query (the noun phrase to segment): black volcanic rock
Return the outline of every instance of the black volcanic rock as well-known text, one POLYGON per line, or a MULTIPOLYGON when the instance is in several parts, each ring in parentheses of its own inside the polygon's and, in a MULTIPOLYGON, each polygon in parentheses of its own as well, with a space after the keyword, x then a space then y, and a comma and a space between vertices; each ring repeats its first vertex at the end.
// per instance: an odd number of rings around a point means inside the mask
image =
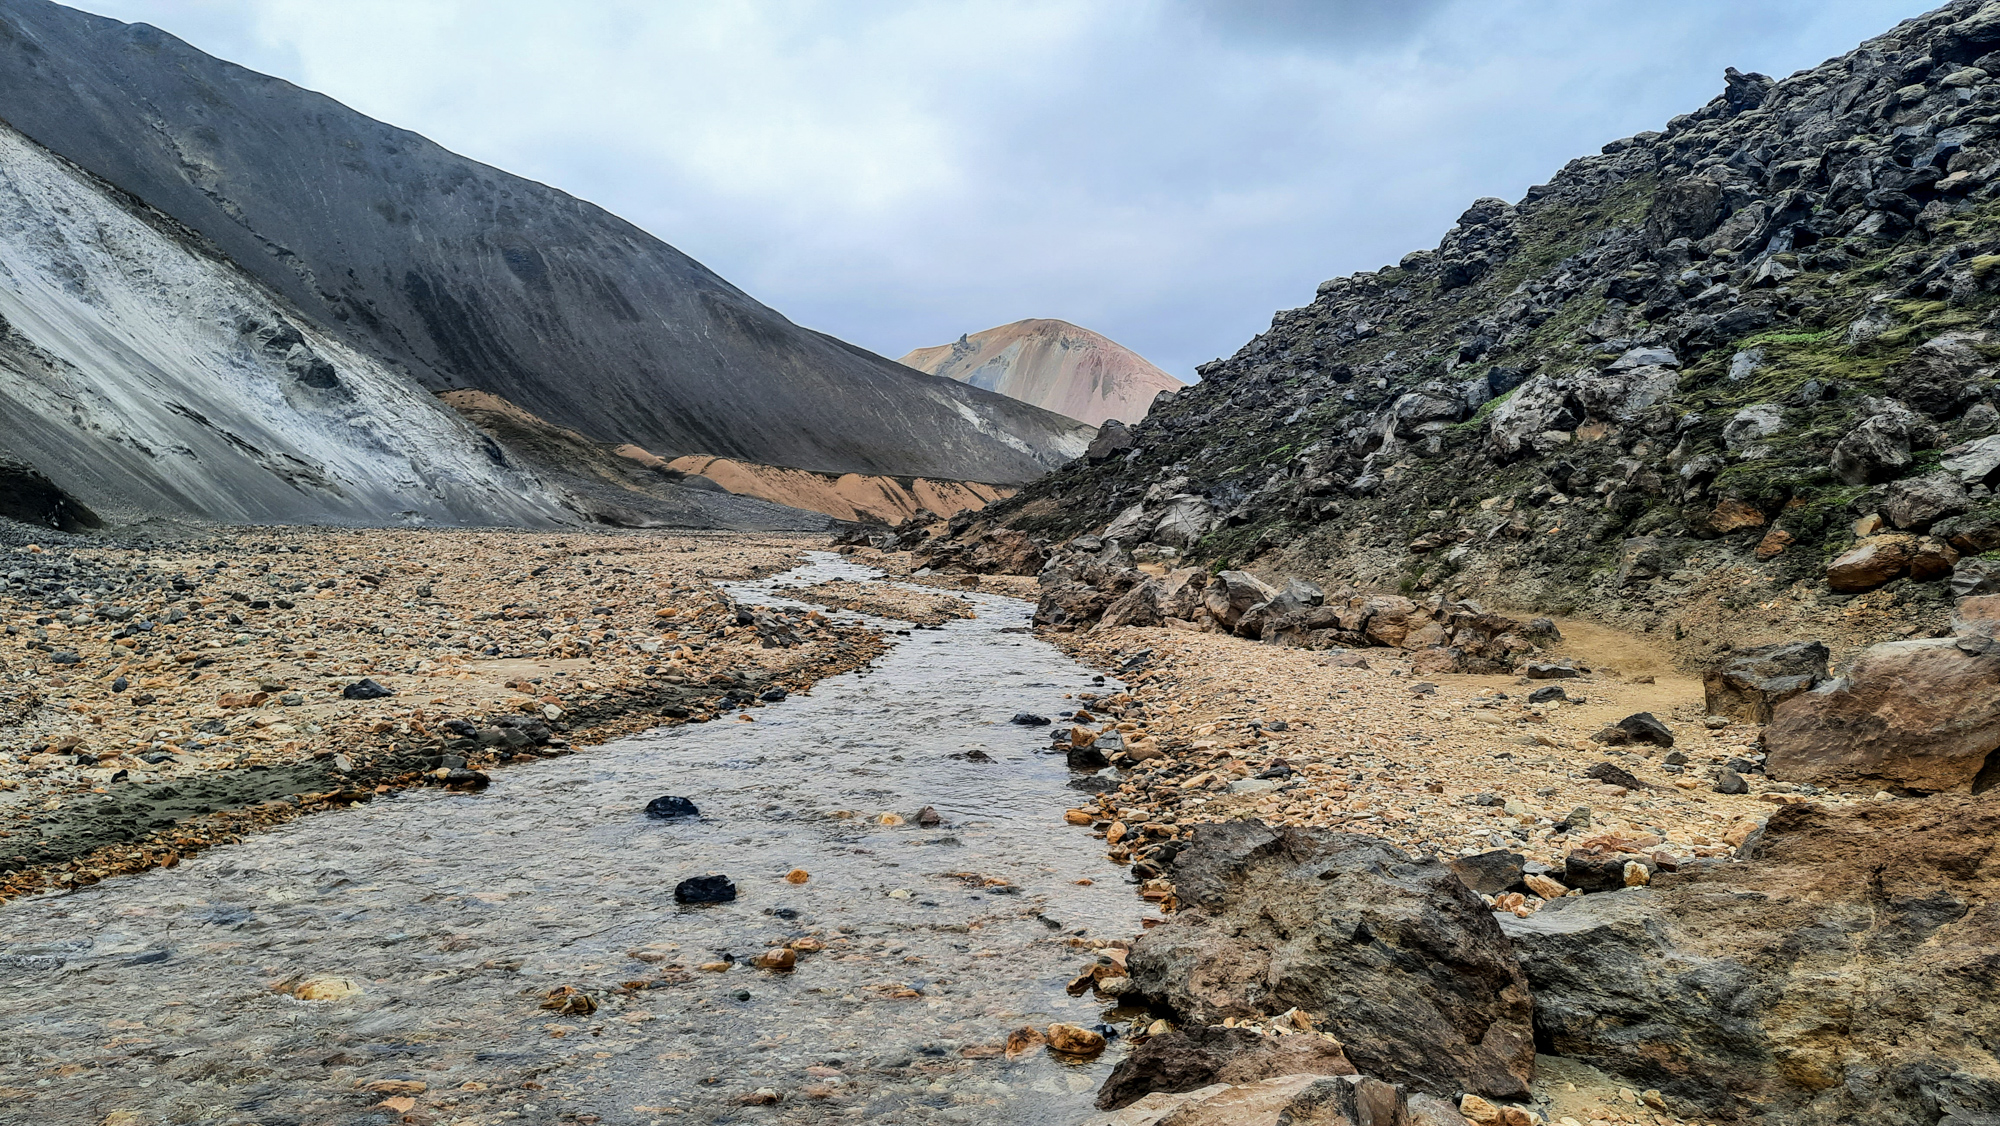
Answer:
POLYGON ((612 214, 563 193, 454 155, 418 135, 377 122, 318 94, 211 57, 146 24, 127 25, 40 0, 0 0, 0 116, 32 139, 191 228, 326 329, 400 365, 432 392, 475 386, 601 441, 634 443, 662 456, 703 453, 810 469, 1019 482, 1082 452, 1090 428, 1003 396, 921 373, 788 321, 688 257, 612 214))

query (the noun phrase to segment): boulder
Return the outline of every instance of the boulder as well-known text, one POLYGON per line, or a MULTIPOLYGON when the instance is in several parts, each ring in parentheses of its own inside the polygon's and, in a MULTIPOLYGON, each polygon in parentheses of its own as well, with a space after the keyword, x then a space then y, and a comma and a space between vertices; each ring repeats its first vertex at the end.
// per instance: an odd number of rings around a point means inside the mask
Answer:
POLYGON ((1945 451, 1942 461, 1942 470, 1964 486, 1985 485, 1989 487, 2000 485, 2000 433, 1955 446, 1945 451))
POLYGON ((1954 597, 1964 597, 1978 595, 2000 594, 2000 561, 1980 559, 1965 559, 1958 563, 1951 578, 1949 592, 1954 597))
POLYGON ((1865 649, 1842 677, 1777 705, 1765 734, 1768 774, 1778 780, 1821 784, 1904 788, 1927 792, 1973 787, 2000 745, 2000 652, 1969 652, 1953 637, 1883 643, 1865 649))
POLYGON ((1278 1076, 1302 1074, 1349 1075, 1356 1073, 1338 1043, 1316 1036, 1266 1036, 1250 1029, 1215 1026, 1197 1026, 1148 1037, 1119 1062, 1100 1088, 1094 1105, 1105 1110, 1121 1109, 1154 1092, 1182 1093, 1218 1083, 1247 1084, 1278 1076))
POLYGON ((1161 604, 1164 588, 1157 580, 1148 577, 1105 608, 1095 628, 1104 629, 1126 626, 1150 627, 1160 625, 1163 619, 1161 604))
POLYGON ((1221 521, 1212 506, 1201 496, 1183 494, 1170 497, 1154 519, 1151 534, 1147 539, 1155 543, 1180 549, 1191 548, 1221 521))
POLYGON ((1234 631, 1244 614, 1254 606, 1265 603, 1278 594, 1278 590, 1244 571, 1228 570, 1218 573, 1207 585, 1204 596, 1204 610, 1225 630, 1234 631))
POLYGON ((1837 592, 1856 593, 1872 590, 1908 573, 1917 548, 1917 537, 1909 535, 1886 534, 1867 537, 1828 564, 1826 574, 1828 585, 1837 592))
POLYGON ((1734 652, 1724 664, 1704 674, 1705 714, 1723 716, 1758 724, 1769 723, 1775 706, 1820 684, 1828 676, 1829 649, 1819 641, 1783 643, 1734 652))
POLYGON ((1830 807, 1786 805, 1772 815, 1749 862, 1701 864, 1655 875, 1650 886, 1555 900, 1528 917, 1498 916, 1535 991, 1535 1031, 1544 1051, 1598 1067, 1634 1090, 1657 1089, 1677 1114, 1791 1126, 1838 1122, 1973 1126, 2000 1114, 2000 1069, 1990 1051, 1991 1029, 2000 1026, 2000 976, 1993 972, 1993 953, 2000 943, 2000 793, 1830 807))
POLYGON ((1932 528, 1933 534, 1945 540, 1963 555, 1977 555, 2000 549, 2000 505, 1989 505, 1963 516, 1943 521, 1932 528))
POLYGON ((1025 533, 1010 528, 997 528, 982 534, 971 546, 965 557, 965 569, 980 574, 1037 575, 1048 559, 1046 550, 1025 533))
POLYGON ((1499 849, 1473 855, 1457 857, 1447 861, 1446 865, 1474 892, 1490 896, 1496 896, 1519 889, 1522 884, 1524 866, 1527 858, 1522 854, 1499 849))
POLYGON ((1935 473, 1922 476, 1898 480, 1888 485, 1886 499, 1882 510, 1889 523, 1899 530, 1925 531, 1939 520, 1965 513, 1972 507, 1972 500, 1956 476, 1948 473, 1935 473))
POLYGON ((1920 425, 1914 414, 1899 404, 1893 404, 1864 419, 1837 443, 1832 454, 1831 467, 1844 483, 1852 485, 1881 483, 1898 477, 1912 462, 1912 432, 1920 425))
POLYGON ((1129 427, 1122 420, 1108 418, 1085 449, 1085 458, 1091 462, 1100 462, 1129 451, 1135 446, 1129 427))
POLYGON ((1343 1044, 1349 1059, 1363 1072, 1434 1094, 1454 1095, 1462 1090, 1505 1099, 1524 1096, 1533 1065, 1530 997, 1489 909, 1451 870, 1435 860, 1411 858, 1375 837, 1232 822, 1198 826, 1171 870, 1182 911, 1137 939, 1127 962, 1133 983, 1128 999, 1175 1014, 1183 1026, 1271 1016, 1298 1007, 1343 1044))
POLYGON ((1329 1077, 1311 1074, 1283 1075, 1248 1084, 1216 1083, 1183 1093, 1155 1092, 1122 1109, 1090 1117, 1082 1126, 1465 1126, 1465 1122, 1442 1100, 1421 1095, 1406 1096, 1401 1087, 1359 1075, 1329 1077))

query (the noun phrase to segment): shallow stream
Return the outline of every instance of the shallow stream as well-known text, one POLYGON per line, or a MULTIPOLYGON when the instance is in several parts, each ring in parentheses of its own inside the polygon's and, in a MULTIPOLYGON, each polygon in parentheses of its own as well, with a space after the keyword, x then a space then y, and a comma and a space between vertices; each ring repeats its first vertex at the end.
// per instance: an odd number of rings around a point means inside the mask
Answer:
MULTIPOLYGON (((1090 956, 1070 940, 1134 934, 1143 911, 1123 871, 1059 813, 1079 801, 1061 756, 1042 754, 1048 730, 1007 723, 1020 710, 1049 715, 1077 706, 1064 695, 1093 689, 1091 673, 1027 633, 1029 607, 1013 599, 967 593, 978 617, 911 631, 872 665, 741 717, 655 730, 562 759, 500 770, 484 794, 409 791, 350 811, 306 818, 169 868, 0 907, 0 1090, 9 1120, 45 1123, 644 1123, 805 1122, 1058 1124, 1083 1118, 1109 1063, 1061 1064, 1039 1051, 1009 1062, 991 1050, 1020 1024, 1099 1023, 1101 1007, 1062 988, 1090 956), (677 906, 675 884, 714 872, 729 876, 739 898, 716 906, 677 906), (785 973, 749 967, 768 945, 812 934, 827 944, 785 973), (301 1001, 278 987, 317 977, 345 979, 361 992, 336 1001, 301 1001), (547 992, 574 986, 598 1001, 596 1012, 564 1014, 539 1008, 547 992), (666 793, 693 799, 699 819, 647 820, 644 804, 666 793), (780 1096, 774 1105, 743 1105, 761 1089, 780 1096), (926 805, 943 817, 935 828, 916 823, 926 805)), ((797 584, 880 576, 818 552, 806 567, 731 589, 740 602, 772 603, 797 584)))

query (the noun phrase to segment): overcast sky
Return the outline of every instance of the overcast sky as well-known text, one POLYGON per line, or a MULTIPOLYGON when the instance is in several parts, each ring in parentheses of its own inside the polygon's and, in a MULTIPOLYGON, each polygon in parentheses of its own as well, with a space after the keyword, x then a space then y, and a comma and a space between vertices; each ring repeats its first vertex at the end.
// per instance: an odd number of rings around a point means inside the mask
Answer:
POLYGON ((1182 377, 1267 327, 1273 310, 1308 303, 1318 282, 1430 247, 1477 196, 1515 198, 1572 158, 1697 107, 1720 91, 1725 65, 1782 76, 1835 56, 1928 6, 1903 0, 1008 0, 771 0, 78 0, 75 7, 161 27, 212 53, 313 89, 461 153, 595 201, 677 246, 794 320, 892 356, 1023 317, 1060 317, 1106 333, 1182 377))

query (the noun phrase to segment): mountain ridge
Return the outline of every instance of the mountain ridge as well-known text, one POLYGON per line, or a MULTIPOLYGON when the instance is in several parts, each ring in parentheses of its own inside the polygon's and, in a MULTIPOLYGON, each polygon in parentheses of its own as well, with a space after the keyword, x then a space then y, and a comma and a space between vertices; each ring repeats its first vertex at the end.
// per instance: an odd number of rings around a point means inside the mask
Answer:
POLYGON ((792 323, 661 240, 586 201, 450 153, 417 134, 367 118, 322 95, 212 57, 147 24, 122 24, 39 0, 0 0, 0 117, 43 146, 200 233, 329 332, 381 356, 429 390, 483 389, 599 441, 631 442, 667 455, 692 453, 811 468, 1017 483, 1078 452, 1090 435, 1072 422, 995 394, 917 375, 883 357, 792 323))

